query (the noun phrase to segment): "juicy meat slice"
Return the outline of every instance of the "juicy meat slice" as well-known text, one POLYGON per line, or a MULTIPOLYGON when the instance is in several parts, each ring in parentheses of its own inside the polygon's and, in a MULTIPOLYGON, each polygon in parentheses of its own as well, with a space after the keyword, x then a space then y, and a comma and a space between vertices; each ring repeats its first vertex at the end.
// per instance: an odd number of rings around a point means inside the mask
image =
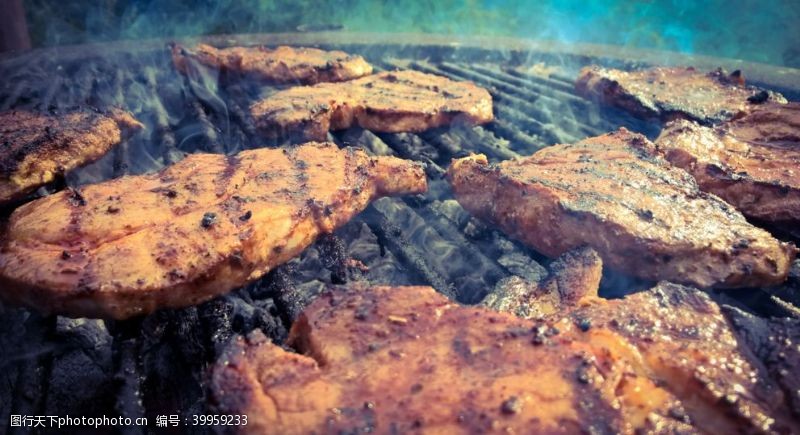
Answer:
POLYGON ((765 222, 782 223, 800 222, 800 103, 762 105, 743 117, 712 128, 681 120, 668 123, 655 143, 657 151, 674 165, 682 168, 694 176, 701 189, 719 196, 735 207, 745 215, 765 222))
POLYGON ((162 307, 180 307, 199 303, 261 277, 265 272, 297 255, 323 233, 330 233, 364 209, 371 200, 381 196, 424 192, 427 184, 421 165, 391 157, 372 157, 353 149, 339 150, 334 144, 306 144, 292 149, 261 149, 242 152, 234 156, 194 154, 156 174, 130 176, 55 194, 19 207, 10 217, 0 251, 0 297, 49 312, 77 316, 124 318, 149 312, 162 307))
POLYGON ((248 414, 248 424, 234 429, 244 433, 503 433, 720 433, 786 431, 798 429, 787 416, 780 392, 774 390, 747 354, 742 352, 718 308, 704 293, 672 284, 663 284, 645 294, 616 301, 596 299, 577 312, 537 322, 479 307, 459 306, 428 287, 398 287, 354 288, 325 293, 307 308, 291 329, 289 343, 301 354, 291 353, 269 342, 259 331, 234 343, 214 367, 211 383, 212 400, 222 414, 248 414))
POLYGON ((659 158, 648 155, 642 148, 653 145, 643 136, 622 130, 569 145, 557 145, 540 150, 532 156, 491 165, 482 154, 455 160, 448 171, 448 177, 458 201, 471 213, 498 226, 504 231, 550 257, 555 257, 575 247, 587 245, 597 250, 608 265, 631 275, 653 280, 668 280, 705 287, 743 287, 776 284, 785 281, 796 252, 793 245, 780 242, 765 231, 750 225, 742 215, 716 196, 702 192, 689 174, 659 158))
POLYGON ((233 47, 220 49, 204 44, 198 44, 192 51, 178 44, 172 44, 173 62, 180 73, 187 74, 190 70, 192 61, 215 69, 233 72, 265 82, 280 84, 312 84, 324 82, 336 82, 349 80, 367 75, 372 73, 372 66, 360 56, 347 54, 341 51, 326 51, 314 48, 281 46, 274 48, 260 47, 233 47))
POLYGON ((586 98, 598 100, 603 103, 620 107, 639 117, 664 119, 685 118, 705 123, 716 123, 729 120, 768 100, 781 103, 787 101, 779 94, 744 85, 744 78, 738 70, 730 75, 719 69, 705 74, 692 68, 676 68, 658 67, 630 72, 592 66, 582 69, 576 83, 576 91, 586 98))
POLYGON ((120 143, 124 136, 144 126, 126 112, 114 109, 105 114, 90 109, 79 109, 57 114, 18 110, 0 112, 0 205, 18 200, 42 186, 52 182, 59 176, 71 170, 101 158, 114 146, 120 143))
POLYGON ((513 276, 502 285, 499 290, 488 294, 480 304, 495 310, 513 313, 520 317, 532 319, 542 319, 579 304, 588 297, 596 297, 602 276, 602 259, 596 251, 586 246, 564 253, 551 263, 548 268, 550 273, 541 282, 530 283, 517 276, 513 276))
POLYGON ((324 140, 329 130, 340 130, 356 125, 368 130, 379 132, 418 132, 448 124, 459 118, 477 124, 489 122, 493 119, 491 95, 485 90, 469 82, 457 82, 444 77, 413 71, 397 71, 380 73, 345 83, 323 84, 307 87, 296 87, 281 91, 257 102, 250 109, 259 130, 268 137, 296 136, 306 140, 324 140))
POLYGON ((800 319, 794 318, 780 318, 764 319, 742 311, 733 307, 725 306, 723 310, 731 322, 736 333, 747 346, 764 365, 767 370, 783 391, 794 418, 800 421, 800 346, 800 319))

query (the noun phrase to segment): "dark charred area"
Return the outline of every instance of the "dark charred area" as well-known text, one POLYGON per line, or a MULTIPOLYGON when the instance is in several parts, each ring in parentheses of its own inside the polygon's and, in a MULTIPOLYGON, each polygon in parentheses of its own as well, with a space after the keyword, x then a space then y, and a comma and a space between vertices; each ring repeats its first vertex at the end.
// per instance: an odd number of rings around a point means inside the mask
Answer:
MULTIPOLYGON (((428 285, 460 303, 476 304, 490 294, 500 300, 513 297, 510 280, 537 282, 547 276, 548 259, 469 214, 456 202, 443 176, 452 159, 483 152, 492 163, 527 155, 555 143, 571 143, 623 127, 655 137, 659 124, 629 116, 623 110, 598 106, 576 95, 571 82, 581 67, 601 60, 574 56, 467 48, 384 45, 323 46, 362 55, 380 71, 405 68, 473 82, 491 92, 495 121, 478 128, 462 122, 420 133, 376 134, 358 127, 327 134, 337 145, 359 147, 374 155, 393 155, 424 163, 430 191, 421 196, 380 199, 334 234, 323 237, 297 257, 249 285, 195 307, 162 311, 123 323, 49 316, 0 304, 0 427, 7 427, 9 415, 123 415, 131 417, 178 414, 183 417, 216 411, 207 404, 209 367, 225 358, 224 352, 236 338, 258 330, 275 343, 284 344, 292 324, 306 306, 332 284, 428 285), (531 74, 530 67, 540 62, 562 66, 550 75, 531 74)), ((115 106, 129 111, 147 127, 98 161, 69 174, 62 183, 35 192, 39 196, 69 188, 74 207, 87 207, 79 186, 122 176, 156 171, 196 151, 233 154, 245 149, 296 145, 299 136, 263 137, 247 110, 256 100, 279 90, 250 80, 198 70, 183 76, 173 68, 168 48, 162 45, 131 50, 70 52, 62 57, 31 53, 20 59, 0 57, 0 110, 52 108, 56 113, 89 102, 102 110, 115 106)), ((751 307, 752 298, 739 293, 729 295, 738 305, 761 316, 799 316, 796 275, 784 288, 751 291, 759 295, 757 309, 751 307)), ((653 284, 605 269, 599 294, 605 297, 620 297, 653 284)), ((177 206, 197 194, 197 186, 190 184, 152 193, 177 206)), ((534 346, 545 346, 557 336, 559 331, 543 326, 523 337, 534 346)), ((252 199, 236 197, 233 218, 244 224, 258 211, 248 208, 252 199)), ((493 405, 507 416, 519 412, 520 402, 509 396, 493 405)), ((196 222, 199 231, 213 231, 221 216, 205 216, 196 222)), ((636 210, 641 220, 657 222, 660 217, 644 209, 636 210)), ((489 420, 466 409, 462 415, 465 422, 489 420)), ((576 327, 590 331, 594 326, 590 318, 575 319, 576 327)), ((61 254, 62 261, 75 261, 79 252, 67 249, 61 254)), ((611 66, 629 68, 635 64, 611 61, 611 66)), ((580 411, 592 416, 597 411, 586 406, 580 411)), ((261 175, 265 180, 281 174, 266 172, 261 175)), ((377 340, 366 351, 381 350, 377 340)), ((296 161, 300 172, 308 163, 296 161)), ((106 209, 113 215, 119 204, 106 209)), ((319 106, 316 113, 331 109, 319 106)))

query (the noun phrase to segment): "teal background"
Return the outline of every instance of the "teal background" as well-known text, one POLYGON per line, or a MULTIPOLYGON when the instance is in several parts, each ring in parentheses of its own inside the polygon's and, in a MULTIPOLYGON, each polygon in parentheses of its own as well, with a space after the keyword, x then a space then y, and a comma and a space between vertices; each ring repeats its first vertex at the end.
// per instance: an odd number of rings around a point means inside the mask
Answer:
POLYGON ((800 0, 786 1, 721 0, 615 1, 580 0, 552 1, 490 0, 394 1, 343 0, 335 2, 268 0, 215 1, 123 0, 24 0, 33 45, 42 46, 122 39, 192 36, 207 34, 293 31, 302 25, 342 25, 349 31, 390 32, 423 32, 453 35, 498 35, 575 42, 594 42, 728 57, 781 65, 800 67, 800 0))

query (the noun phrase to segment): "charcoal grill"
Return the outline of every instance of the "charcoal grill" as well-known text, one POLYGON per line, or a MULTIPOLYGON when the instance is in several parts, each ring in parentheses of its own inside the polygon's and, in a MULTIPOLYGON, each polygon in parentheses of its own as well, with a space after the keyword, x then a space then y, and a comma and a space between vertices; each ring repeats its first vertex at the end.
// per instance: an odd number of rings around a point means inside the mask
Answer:
MULTIPOLYGON (((41 316, 25 309, 0 306, 0 428, 8 428, 10 415, 119 415, 131 417, 207 414, 205 383, 207 371, 231 337, 259 328, 280 344, 301 308, 328 285, 363 279, 373 283, 429 285, 463 304, 477 304, 488 292, 501 291, 503 281, 515 275, 532 281, 544 277, 547 259, 470 217, 454 200, 442 176, 450 160, 477 151, 496 161, 528 154, 548 145, 570 142, 623 127, 654 137, 660 126, 584 100, 574 94, 572 82, 580 67, 592 64, 628 69, 654 64, 693 65, 701 69, 742 69, 750 81, 784 93, 789 99, 800 99, 800 70, 703 57, 590 45, 569 45, 512 39, 450 39, 438 36, 329 33, 213 36, 202 41, 216 45, 304 45, 362 54, 380 70, 409 68, 474 82, 488 88, 494 99, 496 121, 483 127, 457 125, 420 134, 376 134, 356 128, 330 135, 337 144, 359 146, 376 155, 396 155, 426 163, 431 189, 425 196, 379 200, 335 234, 324 237, 297 258, 250 285, 196 307, 160 311, 143 318, 120 322, 41 316), (350 257, 367 267, 356 267, 350 257)), ((53 48, 0 56, 0 110, 19 108, 52 109, 84 104, 125 107, 145 123, 148 129, 94 164, 68 175, 64 184, 75 185, 157 170, 193 152, 235 153, 246 148, 287 145, 258 138, 246 108, 256 98, 275 89, 200 73, 185 78, 173 70, 166 41, 157 40, 53 48)), ((761 316, 800 317, 800 265, 795 264, 789 282, 778 288, 744 290, 714 295, 719 301, 761 316)), ((600 294, 612 298, 648 287, 649 283, 606 271, 600 294)), ((125 433, 143 433, 143 428, 127 427, 125 433)), ((195 427, 198 434, 209 428, 195 427)))

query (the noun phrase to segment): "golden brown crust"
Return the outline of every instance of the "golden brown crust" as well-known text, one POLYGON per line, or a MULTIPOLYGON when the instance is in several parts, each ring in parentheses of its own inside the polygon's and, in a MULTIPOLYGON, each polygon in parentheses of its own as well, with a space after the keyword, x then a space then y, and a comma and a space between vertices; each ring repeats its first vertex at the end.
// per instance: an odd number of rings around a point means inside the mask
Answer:
POLYGON ((0 112, 0 187, 0 204, 6 204, 22 198, 39 187, 54 181, 56 177, 78 167, 92 162, 102 157, 114 146, 120 143, 124 135, 144 127, 127 112, 114 109, 105 114, 89 109, 80 109, 58 114, 50 114, 19 110, 0 112))
POLYGON ((572 313, 563 313, 543 321, 529 321, 483 308, 458 306, 428 287, 398 287, 354 288, 326 293, 310 305, 293 326, 289 341, 301 354, 286 352, 257 333, 232 345, 214 369, 211 382, 212 400, 223 414, 248 414, 248 425, 237 428, 241 433, 489 433, 683 433, 784 432, 798 429, 788 416, 782 398, 751 357, 741 351, 717 305, 701 292, 671 284, 662 284, 651 291, 613 302, 594 298, 572 313))
POLYGON ((204 44, 199 44, 191 50, 177 44, 172 44, 172 55, 175 66, 182 74, 187 74, 193 61, 212 68, 241 74, 267 83, 286 84, 310 84, 345 81, 371 74, 373 68, 361 56, 351 55, 341 51, 326 51, 314 48, 280 46, 275 48, 259 47, 233 47, 220 49, 204 44))
POLYGON ((667 125, 655 143, 658 152, 673 164, 692 174, 702 190, 718 195, 747 216, 766 222, 788 224, 800 222, 800 103, 765 104, 742 117, 714 128, 701 126, 691 121, 676 121, 667 125))
POLYGON ((384 132, 418 132, 448 124, 459 118, 475 124, 490 122, 493 118, 491 97, 487 91, 469 82, 458 82, 439 76, 413 71, 394 71, 381 73, 344 83, 318 85, 307 87, 296 87, 281 91, 255 103, 250 110, 261 133, 270 137, 296 136, 306 140, 325 140, 329 130, 341 130, 357 125, 371 131, 384 132))
POLYGON ((742 215, 717 197, 701 191, 690 175, 659 158, 651 157, 642 149, 654 146, 643 136, 622 129, 617 132, 585 140, 572 145, 558 145, 543 149, 532 156, 491 165, 481 155, 455 160, 448 171, 448 177, 459 202, 471 213, 497 225, 506 232, 552 258, 578 246, 588 245, 598 251, 606 264, 629 274, 651 280, 668 280, 705 287, 745 287, 777 284, 785 281, 796 252, 794 246, 780 242, 764 231, 749 224, 742 215))
POLYGON ((744 85, 744 78, 738 70, 730 75, 719 69, 706 74, 691 68, 676 68, 658 67, 630 72, 593 66, 582 68, 576 83, 576 91, 587 98, 598 100, 603 103, 620 107, 639 117, 668 119, 681 118, 691 119, 704 123, 716 123, 726 121, 747 112, 766 100, 785 103, 785 99, 779 94, 744 85))
POLYGON ((126 318, 160 308, 188 306, 214 297, 262 276, 270 269, 294 257, 322 233, 330 233, 366 207, 370 200, 380 196, 423 192, 426 188, 425 174, 419 165, 392 157, 373 158, 353 149, 340 150, 334 144, 308 144, 288 150, 264 149, 246 151, 234 156, 195 154, 156 174, 125 177, 52 195, 20 207, 11 215, 0 252, 0 279, 3 299, 51 312, 75 316, 126 318))

